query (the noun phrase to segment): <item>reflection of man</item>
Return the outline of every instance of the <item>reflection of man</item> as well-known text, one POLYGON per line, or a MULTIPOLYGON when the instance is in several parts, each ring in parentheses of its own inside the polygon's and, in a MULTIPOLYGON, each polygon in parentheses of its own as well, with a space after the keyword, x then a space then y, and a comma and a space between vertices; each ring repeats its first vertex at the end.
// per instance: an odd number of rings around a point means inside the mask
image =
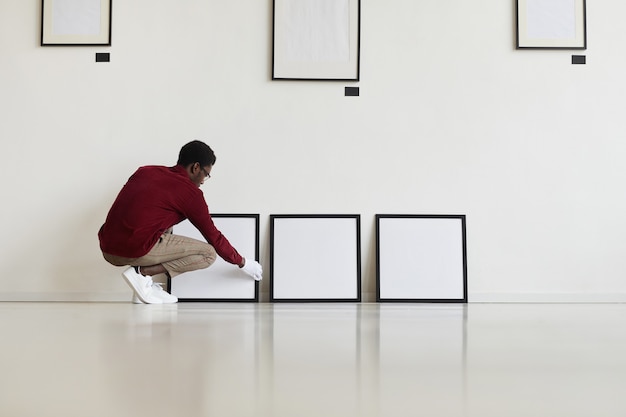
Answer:
POLYGON ((217 158, 209 146, 199 141, 192 141, 181 148, 177 164, 173 167, 155 166, 140 167, 129 179, 116 198, 98 235, 104 258, 110 263, 117 266, 131 265, 121 274, 142 303, 176 303, 177 298, 163 290, 159 284, 153 283, 151 276, 165 272, 172 278, 181 273, 209 267, 218 255, 229 263, 237 265, 257 281, 262 279, 262 267, 256 260, 243 258, 215 226, 210 215, 203 193, 199 188, 209 176, 217 158), (187 237, 170 234, 171 227, 185 219, 189 220, 202 234, 208 243, 187 237))

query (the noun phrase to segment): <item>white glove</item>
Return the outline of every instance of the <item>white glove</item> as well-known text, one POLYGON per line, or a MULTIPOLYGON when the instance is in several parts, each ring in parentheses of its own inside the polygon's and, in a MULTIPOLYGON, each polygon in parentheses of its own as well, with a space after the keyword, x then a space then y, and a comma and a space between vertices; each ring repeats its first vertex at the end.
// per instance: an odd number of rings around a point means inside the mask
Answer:
POLYGON ((257 281, 262 281, 262 266, 256 261, 252 259, 244 258, 244 264, 241 268, 245 273, 249 275, 257 281))

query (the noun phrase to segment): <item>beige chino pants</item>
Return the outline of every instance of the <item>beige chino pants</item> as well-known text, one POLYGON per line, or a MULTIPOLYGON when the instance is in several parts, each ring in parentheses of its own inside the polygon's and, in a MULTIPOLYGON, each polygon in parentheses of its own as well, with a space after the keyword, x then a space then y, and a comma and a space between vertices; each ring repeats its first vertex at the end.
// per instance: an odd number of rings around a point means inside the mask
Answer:
POLYGON ((103 253, 104 258, 111 264, 117 266, 149 266, 161 264, 164 266, 171 278, 182 273, 200 269, 207 268, 215 262, 217 255, 213 246, 205 242, 191 238, 167 233, 162 235, 152 249, 144 256, 137 258, 127 258, 103 253))

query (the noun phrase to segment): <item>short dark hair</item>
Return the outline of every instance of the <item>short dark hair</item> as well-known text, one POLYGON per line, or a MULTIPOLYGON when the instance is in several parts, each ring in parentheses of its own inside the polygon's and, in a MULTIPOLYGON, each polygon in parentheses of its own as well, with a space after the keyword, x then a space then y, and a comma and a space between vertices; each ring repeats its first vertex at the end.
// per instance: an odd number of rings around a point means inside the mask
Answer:
POLYGON ((177 164, 185 167, 197 162, 202 166, 211 166, 215 164, 216 160, 215 154, 209 146, 203 142, 195 140, 184 145, 180 150, 177 164))

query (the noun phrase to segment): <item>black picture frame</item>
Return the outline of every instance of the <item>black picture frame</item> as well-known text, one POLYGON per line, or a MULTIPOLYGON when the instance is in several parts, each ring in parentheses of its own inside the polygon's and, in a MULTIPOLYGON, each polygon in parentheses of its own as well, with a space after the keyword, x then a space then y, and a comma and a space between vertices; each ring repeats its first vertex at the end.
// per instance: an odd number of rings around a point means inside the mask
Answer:
MULTIPOLYGON (((228 263, 218 257, 214 264, 207 269, 188 272, 168 280, 168 288, 171 293, 179 298, 179 302, 259 302, 259 294, 260 282, 254 280, 243 273, 237 266, 228 263)), ((229 240, 234 247, 241 251, 243 256, 251 256, 251 250, 255 260, 259 261, 259 214, 248 214, 212 213, 211 216, 216 226, 229 240), (239 224, 233 224, 237 219, 239 224), (227 223, 232 224, 227 227, 227 223)), ((198 230, 188 220, 174 227, 174 233, 202 240, 204 239, 198 230), (185 228, 183 233, 177 232, 180 228, 185 228)))
POLYGON ((467 262, 466 215, 400 214, 376 214, 376 302, 462 303, 468 303, 467 283, 467 262))
POLYGON ((111 46, 111 40, 112 0, 91 0, 80 3, 75 2, 70 4, 55 0, 42 0, 41 7, 41 46, 111 46))
POLYGON ((360 81, 360 30, 361 0, 343 0, 321 4, 320 0, 273 0, 272 80, 350 81, 360 81))
POLYGON ((516 49, 563 49, 582 50, 587 49, 586 4, 586 0, 573 0, 573 6, 569 7, 557 2, 548 2, 536 0, 516 0, 516 49))
POLYGON ((270 302, 361 302, 361 259, 360 214, 272 214, 270 218, 270 302))

